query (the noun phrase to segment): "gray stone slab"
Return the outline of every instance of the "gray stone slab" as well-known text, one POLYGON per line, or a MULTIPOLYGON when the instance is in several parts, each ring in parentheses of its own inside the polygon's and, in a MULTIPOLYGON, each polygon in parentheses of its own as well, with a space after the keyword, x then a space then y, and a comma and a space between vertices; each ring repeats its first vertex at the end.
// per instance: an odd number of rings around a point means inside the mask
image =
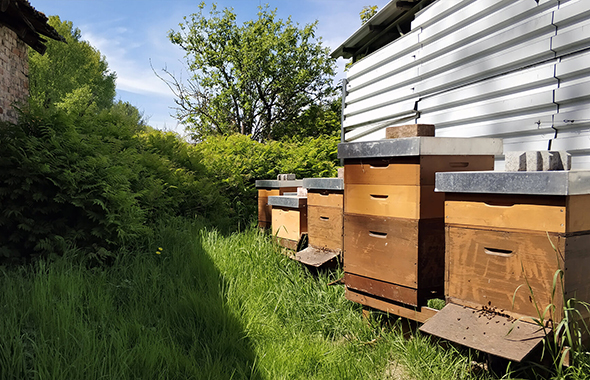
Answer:
POLYGON ((533 172, 529 171, 507 172, 492 171, 472 172, 454 172, 436 173, 436 180, 435 191, 443 192, 476 193, 517 194, 532 195, 557 195, 564 196, 573 195, 590 194, 590 170, 580 170, 578 171, 543 171, 533 172))
POLYGON ((344 190, 344 180, 341 178, 305 178, 303 181, 303 186, 309 190, 344 190))
POLYGON ((273 188, 294 187, 298 187, 303 186, 303 180, 287 180, 283 181, 275 180, 256 180, 255 184, 257 189, 258 188, 273 188))
POLYGON ((307 197, 301 197, 294 195, 283 195, 279 196, 268 196, 268 204, 272 206, 291 208, 297 209, 303 206, 306 206, 307 202, 307 197))
POLYGON ((365 142, 360 142, 342 143, 338 145, 338 158, 342 159, 357 158, 385 157, 408 156, 431 155, 501 155, 503 151, 503 144, 502 139, 492 138, 457 138, 435 137, 411 137, 409 138, 403 138, 365 142))

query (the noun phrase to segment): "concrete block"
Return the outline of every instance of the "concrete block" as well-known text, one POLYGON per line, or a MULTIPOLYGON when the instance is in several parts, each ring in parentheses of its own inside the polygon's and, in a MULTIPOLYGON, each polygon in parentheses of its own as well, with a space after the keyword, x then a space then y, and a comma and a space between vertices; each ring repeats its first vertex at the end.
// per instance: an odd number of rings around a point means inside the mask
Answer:
POLYGON ((513 172, 514 171, 526 171, 526 156, 525 152, 519 151, 513 151, 511 152, 505 152, 505 171, 513 172))
POLYGON ((303 187, 298 187, 296 192, 297 196, 302 197, 307 197, 307 188, 303 187))
POLYGON ((543 171, 543 158, 540 151, 528 151, 525 153, 526 157, 526 171, 543 171))
POLYGON ((409 124, 411 125, 406 125, 391 127, 386 128, 386 139, 390 139, 410 137, 415 137, 426 136, 435 137, 435 126, 430 124, 409 124))
POLYGON ((296 179, 296 175, 294 174, 280 174, 277 176, 277 180, 285 181, 287 180, 291 181, 296 179))
POLYGON ((342 179, 344 179, 344 167, 339 167, 338 169, 338 173, 337 178, 342 179))
POLYGON ((543 164, 543 171, 562 170, 571 170, 571 155, 565 151, 541 151, 542 160, 543 164))

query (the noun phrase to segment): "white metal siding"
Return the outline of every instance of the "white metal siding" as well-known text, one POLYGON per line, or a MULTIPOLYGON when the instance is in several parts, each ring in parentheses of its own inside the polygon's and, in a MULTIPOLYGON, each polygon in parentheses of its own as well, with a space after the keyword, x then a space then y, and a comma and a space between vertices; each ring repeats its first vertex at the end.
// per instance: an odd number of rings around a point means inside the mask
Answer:
MULTIPOLYGON (((436 124, 436 136, 455 137, 503 137, 505 151, 554 149, 567 150, 573 154, 573 168, 590 168, 590 1, 586 0, 517 0, 439 0, 416 16, 410 33, 354 64, 348 72, 344 127, 346 141, 375 140, 385 138, 385 127, 410 123, 436 124)), ((497 166, 502 168, 501 156, 497 166)))

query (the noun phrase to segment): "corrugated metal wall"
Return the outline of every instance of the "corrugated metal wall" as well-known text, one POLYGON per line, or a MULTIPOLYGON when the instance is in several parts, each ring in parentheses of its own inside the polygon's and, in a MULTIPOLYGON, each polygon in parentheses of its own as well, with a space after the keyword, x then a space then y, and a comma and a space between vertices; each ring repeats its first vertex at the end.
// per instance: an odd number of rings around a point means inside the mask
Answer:
MULTIPOLYGON (((385 127, 413 123, 436 124, 436 136, 455 137, 489 136, 504 138, 504 150, 567 150, 573 153, 573 168, 590 168, 590 0, 585 0, 439 0, 416 16, 410 33, 354 64, 348 71, 344 127, 346 142, 383 139, 385 127)), ((501 169, 503 165, 501 159, 496 166, 501 169)))

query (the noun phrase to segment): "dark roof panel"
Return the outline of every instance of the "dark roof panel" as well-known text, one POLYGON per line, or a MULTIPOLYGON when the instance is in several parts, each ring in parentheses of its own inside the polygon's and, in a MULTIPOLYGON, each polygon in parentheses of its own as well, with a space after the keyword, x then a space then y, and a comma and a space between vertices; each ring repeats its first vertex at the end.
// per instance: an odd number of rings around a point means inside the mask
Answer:
POLYGON ((46 15, 38 11, 30 4, 28 0, 0 0, 0 24, 4 25, 14 31, 22 41, 41 54, 45 53, 46 47, 44 44, 47 41, 41 36, 45 36, 62 42, 66 40, 52 27, 47 23, 48 19, 46 15))

